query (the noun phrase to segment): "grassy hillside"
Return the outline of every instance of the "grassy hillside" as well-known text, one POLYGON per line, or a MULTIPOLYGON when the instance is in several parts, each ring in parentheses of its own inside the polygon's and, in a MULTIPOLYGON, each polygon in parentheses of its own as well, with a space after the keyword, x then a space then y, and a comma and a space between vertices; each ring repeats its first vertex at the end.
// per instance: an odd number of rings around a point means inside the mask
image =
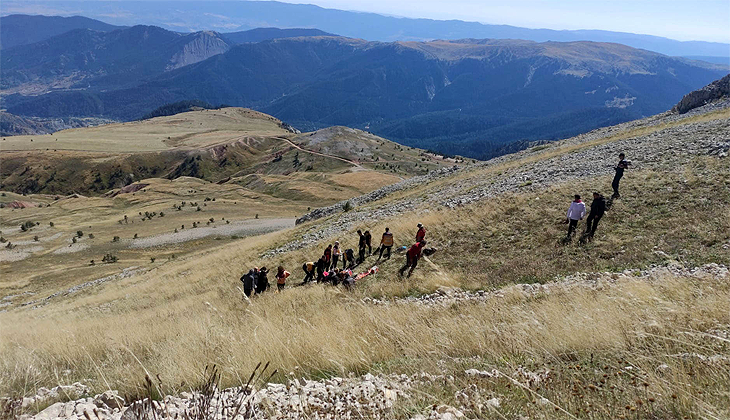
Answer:
MULTIPOLYGON (((167 393, 181 392, 202 383, 205 366, 214 363, 224 369, 223 385, 237 385, 260 362, 270 362, 279 372, 272 381, 369 373, 444 375, 415 383, 381 417, 409 418, 418 414, 429 415, 434 405, 449 404, 471 417, 530 418, 721 418, 729 416, 726 334, 729 326, 727 272, 716 266, 693 270, 704 263, 730 264, 730 229, 726 211, 730 206, 730 164, 722 138, 730 131, 727 105, 679 116, 667 114, 606 129, 465 168, 392 193, 360 207, 276 233, 227 242, 216 247, 189 251, 185 256, 67 294, 61 293, 43 301, 51 292, 74 284, 70 278, 59 288, 15 281, 4 288, 8 310, 0 314, 1 335, 12 338, 0 344, 3 395, 17 395, 37 386, 83 379, 99 392, 109 387, 132 394, 141 392, 140 383, 146 372, 161 375, 167 393), (352 291, 325 286, 293 287, 248 301, 241 297, 238 278, 247 267, 283 265, 292 272, 288 287, 302 279, 301 264, 320 255, 325 245, 338 239, 346 247, 356 247, 355 229, 370 228, 376 238, 386 225, 394 231, 397 245, 410 245, 417 221, 427 225, 427 240, 439 251, 422 261, 410 280, 396 277, 403 258, 399 253, 384 263, 371 256, 358 270, 379 264, 380 272, 357 283, 352 291), (566 227, 560 223, 573 194, 599 190, 608 196, 613 160, 620 149, 634 162, 622 182, 622 198, 613 201, 592 242, 563 241, 566 227)), ((306 146, 329 148, 314 135, 306 146)), ((317 409, 304 406, 304 414, 313 416, 317 409)))
POLYGON ((340 128, 321 131, 316 137, 326 136, 331 147, 326 150, 308 149, 309 133, 297 136, 280 121, 268 115, 241 108, 196 111, 139 121, 68 130, 46 135, 3 137, 0 146, 3 162, 0 172, 0 189, 23 193, 65 194, 76 193, 98 195, 141 179, 158 178, 174 179, 181 176, 195 177, 211 182, 231 182, 262 192, 298 201, 306 207, 324 205, 364 193, 407 177, 457 163, 452 159, 448 159, 419 150, 400 146, 381 138, 365 134, 361 131, 340 128), (368 171, 368 183, 361 182, 358 175, 347 174, 368 171), (320 190, 304 196, 298 196, 303 189, 320 190))

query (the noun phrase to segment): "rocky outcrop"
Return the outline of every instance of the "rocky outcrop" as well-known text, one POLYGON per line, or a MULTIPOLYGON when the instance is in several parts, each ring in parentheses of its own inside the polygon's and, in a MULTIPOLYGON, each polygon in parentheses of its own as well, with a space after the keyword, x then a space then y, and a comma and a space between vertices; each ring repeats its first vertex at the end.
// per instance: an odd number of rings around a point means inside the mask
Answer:
POLYGON ((216 55, 227 52, 231 47, 214 32, 204 31, 194 35, 194 39, 184 45, 181 51, 177 52, 171 59, 170 63, 165 70, 169 71, 202 61, 216 55))
POLYGON ((684 96, 682 100, 671 110, 683 114, 691 110, 721 99, 730 96, 730 73, 724 77, 709 84, 701 89, 692 92, 684 96))

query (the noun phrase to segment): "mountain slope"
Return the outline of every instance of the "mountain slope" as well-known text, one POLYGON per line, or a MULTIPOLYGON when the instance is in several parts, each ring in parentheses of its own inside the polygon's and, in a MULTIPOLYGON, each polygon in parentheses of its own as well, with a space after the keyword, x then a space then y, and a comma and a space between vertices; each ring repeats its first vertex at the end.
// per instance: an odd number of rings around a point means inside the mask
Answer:
POLYGON ((202 32, 184 35, 152 26, 136 26, 131 28, 106 32, 83 29, 74 30, 41 42, 4 50, 2 57, 2 89, 11 92, 32 92, 39 89, 43 92, 48 88, 95 89, 130 86, 165 72, 189 65, 227 51, 230 47, 218 34, 211 32, 202 32))
POLYGON ((0 48, 4 50, 20 45, 33 44, 76 29, 87 29, 97 31, 107 32, 124 28, 120 26, 112 25, 96 20, 81 16, 63 17, 59 16, 25 15, 16 14, 0 17, 0 48))

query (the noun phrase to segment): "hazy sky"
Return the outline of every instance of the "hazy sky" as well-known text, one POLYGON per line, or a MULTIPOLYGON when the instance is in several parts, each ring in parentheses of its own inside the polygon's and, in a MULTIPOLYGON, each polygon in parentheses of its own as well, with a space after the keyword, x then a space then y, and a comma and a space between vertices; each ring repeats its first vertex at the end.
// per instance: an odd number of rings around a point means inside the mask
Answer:
MULTIPOLYGON (((656 35, 681 40, 698 40, 730 43, 730 0, 278 0, 289 3, 315 4, 322 7, 358 11, 362 11, 414 18, 455 19, 493 24, 504 24, 532 28, 565 29, 598 29, 656 35)), ((26 0, 4 0, 5 7, 0 6, 0 12, 59 14, 53 12, 57 8, 64 9, 63 5, 74 4, 63 0, 34 2, 26 0)), ((87 1, 92 5, 94 0, 87 1)))
POLYGON ((494 24, 504 24, 534 28, 565 29, 599 29, 657 35, 682 40, 696 40, 730 42, 730 0, 494 0, 283 0, 288 3, 302 3, 315 4, 322 7, 372 12, 409 17, 419 17, 437 19, 455 19, 494 24))

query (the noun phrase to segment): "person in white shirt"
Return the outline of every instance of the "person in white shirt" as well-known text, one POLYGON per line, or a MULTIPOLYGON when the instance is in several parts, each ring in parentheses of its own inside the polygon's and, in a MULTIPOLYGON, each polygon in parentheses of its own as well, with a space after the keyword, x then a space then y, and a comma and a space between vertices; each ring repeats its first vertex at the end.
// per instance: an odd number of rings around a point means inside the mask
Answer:
POLYGON ((579 220, 582 220, 586 213, 586 208, 585 203, 582 202, 580 195, 576 194, 574 197, 574 201, 571 204, 567 212, 567 220, 569 224, 568 233, 567 237, 570 238, 575 231, 579 220))

